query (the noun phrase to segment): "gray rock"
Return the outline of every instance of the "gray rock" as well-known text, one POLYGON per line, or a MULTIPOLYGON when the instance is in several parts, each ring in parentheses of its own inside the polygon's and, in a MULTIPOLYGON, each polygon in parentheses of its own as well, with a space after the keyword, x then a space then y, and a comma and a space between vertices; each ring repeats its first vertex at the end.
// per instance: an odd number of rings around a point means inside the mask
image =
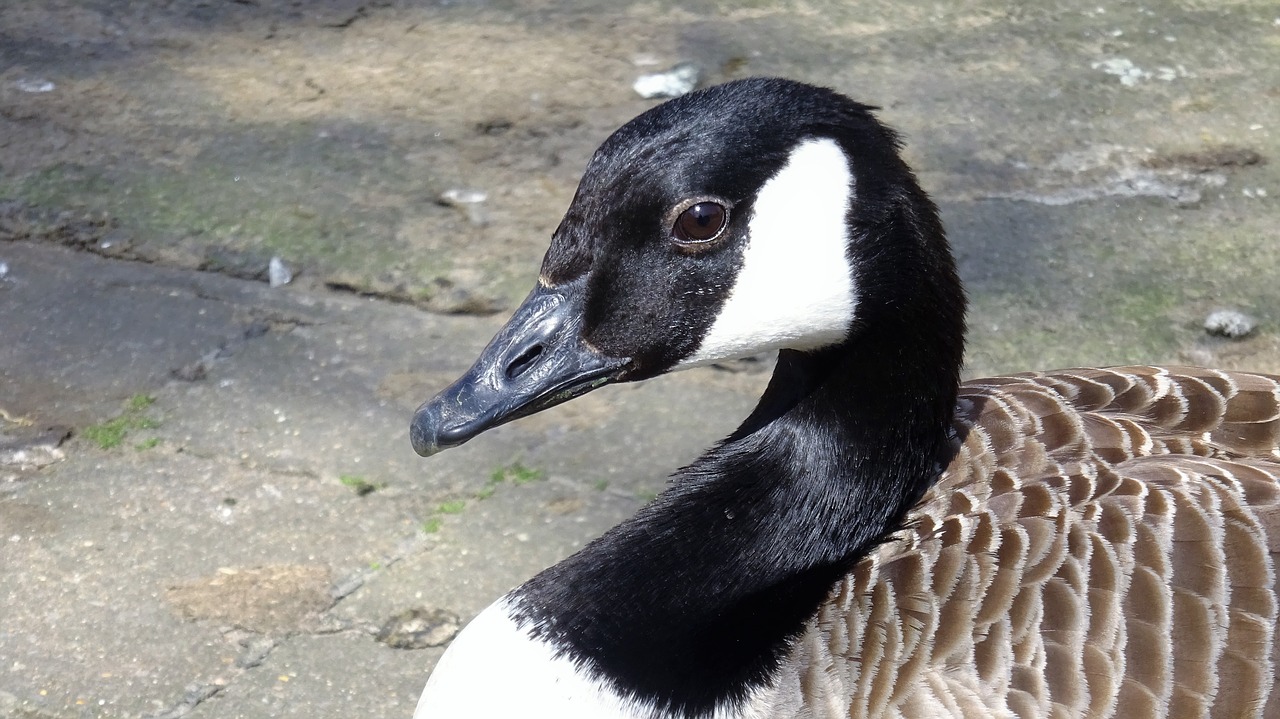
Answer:
POLYGON ((55 83, 41 78, 22 78, 17 80, 14 84, 18 90, 29 93, 46 93, 51 92, 56 89, 55 83))
POLYGON ((687 62, 678 64, 663 72, 641 75, 633 84, 633 89, 642 97, 647 99, 674 98, 687 94, 696 88, 700 77, 700 71, 696 65, 687 62))
POLYGON ((55 463, 65 458, 61 445, 71 435, 71 430, 63 426, 38 427, 24 426, 20 422, 16 428, 7 428, 4 421, 0 421, 0 467, 6 467, 22 469, 35 469, 55 463))
POLYGON ((293 278, 292 270, 284 262, 281 258, 274 256, 269 260, 268 267, 268 277, 269 285, 274 288, 283 286, 289 284, 293 278))
POLYGON ((1256 321, 1249 316, 1235 310, 1218 310, 1209 314, 1204 323, 1204 328, 1209 334, 1234 339, 1238 339, 1248 336, 1256 329, 1256 321))
POLYGON ((440 194, 439 203, 462 210, 472 225, 481 226, 488 224, 489 219, 487 210, 484 205, 488 197, 487 193, 481 190, 462 188, 451 188, 440 194))

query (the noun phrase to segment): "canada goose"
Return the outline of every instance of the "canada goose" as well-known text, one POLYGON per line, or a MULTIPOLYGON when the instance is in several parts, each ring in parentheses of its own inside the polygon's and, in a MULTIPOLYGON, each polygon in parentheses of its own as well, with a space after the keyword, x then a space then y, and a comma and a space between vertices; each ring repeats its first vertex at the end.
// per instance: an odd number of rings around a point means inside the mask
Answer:
POLYGON ((1275 690, 1277 609, 1276 554, 1280 549, 1280 378, 1196 369, 1084 369, 960 382, 965 299, 936 209, 897 154, 898 140, 866 107, 829 90, 778 79, 751 79, 713 87, 652 108, 617 131, 595 153, 544 260, 538 285, 464 376, 416 411, 410 433, 423 456, 466 441, 488 428, 551 407, 603 385, 777 349, 777 367, 756 409, 734 433, 674 476, 666 490, 631 518, 498 600, 458 635, 429 680, 415 715, 420 719, 504 718, 1047 717, 1280 717, 1280 690, 1275 690))

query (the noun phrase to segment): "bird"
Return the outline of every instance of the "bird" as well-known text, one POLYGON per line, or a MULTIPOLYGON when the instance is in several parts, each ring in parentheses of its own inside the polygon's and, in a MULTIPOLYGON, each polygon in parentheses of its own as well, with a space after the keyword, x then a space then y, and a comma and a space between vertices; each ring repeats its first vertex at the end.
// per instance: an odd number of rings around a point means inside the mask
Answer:
POLYGON ((618 129, 595 151, 545 256, 535 287, 463 376, 415 411, 409 439, 423 457, 466 442, 491 427, 553 407, 599 387, 772 351, 777 365, 758 403, 736 430, 670 478, 663 492, 625 521, 495 601, 456 637, 427 680, 415 719, 526 717, 593 719, 1279 717, 1276 560, 1280 547, 1280 376, 1184 367, 1132 366, 1035 372, 961 382, 967 301, 938 211, 900 155, 901 140, 870 108, 830 89, 781 78, 752 78, 711 86, 655 106, 618 129))

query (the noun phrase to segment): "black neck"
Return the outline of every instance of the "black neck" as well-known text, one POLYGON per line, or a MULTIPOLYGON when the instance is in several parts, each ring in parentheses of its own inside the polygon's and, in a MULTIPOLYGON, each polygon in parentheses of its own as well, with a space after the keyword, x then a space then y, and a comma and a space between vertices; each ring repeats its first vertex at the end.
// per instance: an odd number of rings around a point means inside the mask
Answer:
POLYGON ((748 691, 768 682, 790 643, 839 579, 892 531, 935 478, 946 459, 954 389, 940 402, 933 398, 940 388, 909 385, 889 371, 894 358, 840 350, 813 355, 785 351, 759 407, 737 433, 676 475, 667 490, 635 516, 517 590, 517 617, 534 622, 539 636, 596 670, 620 691, 669 709, 675 716, 707 716, 716 705, 741 699, 748 691))

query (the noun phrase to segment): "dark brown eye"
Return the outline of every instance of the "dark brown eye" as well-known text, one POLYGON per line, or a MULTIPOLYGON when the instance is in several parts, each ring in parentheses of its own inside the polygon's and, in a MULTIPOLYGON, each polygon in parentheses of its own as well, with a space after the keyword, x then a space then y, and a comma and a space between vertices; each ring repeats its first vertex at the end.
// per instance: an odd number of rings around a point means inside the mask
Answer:
POLYGON ((710 201, 703 201, 686 208, 677 218, 671 233, 676 242, 687 243, 701 243, 708 242, 718 237, 727 226, 728 211, 723 205, 710 201))

